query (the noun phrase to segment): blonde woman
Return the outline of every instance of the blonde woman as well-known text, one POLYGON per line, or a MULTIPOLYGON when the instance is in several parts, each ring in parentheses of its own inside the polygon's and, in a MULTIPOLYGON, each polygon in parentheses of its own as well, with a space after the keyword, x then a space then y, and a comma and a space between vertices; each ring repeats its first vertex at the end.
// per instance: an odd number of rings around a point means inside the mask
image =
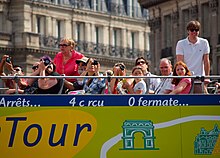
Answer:
MULTIPOLYGON (((76 64, 76 60, 81 58, 85 56, 84 55, 74 50, 76 45, 76 43, 71 39, 67 38, 63 38, 60 42, 59 46, 60 48, 60 52, 57 53, 54 59, 54 63, 56 66, 56 73, 57 71, 60 75, 64 74, 66 76, 79 76, 78 69, 78 65, 76 64)), ((75 79, 70 79, 67 78, 68 81, 73 82, 77 80, 75 79)))

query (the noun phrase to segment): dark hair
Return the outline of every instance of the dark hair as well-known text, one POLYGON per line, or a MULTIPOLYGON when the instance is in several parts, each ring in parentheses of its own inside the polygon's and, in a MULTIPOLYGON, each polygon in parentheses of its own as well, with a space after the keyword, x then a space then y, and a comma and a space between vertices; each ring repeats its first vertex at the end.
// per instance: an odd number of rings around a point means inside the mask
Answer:
MULTIPOLYGON (((175 64, 173 72, 173 76, 178 76, 176 72, 176 70, 177 66, 181 65, 185 68, 186 72, 185 76, 191 76, 191 73, 187 66, 184 62, 180 61, 179 61, 175 64)), ((172 83, 173 85, 174 83, 176 87, 181 80, 181 78, 173 78, 172 83)))
POLYGON ((115 63, 114 67, 120 66, 119 67, 122 71, 126 69, 126 67, 124 63, 122 62, 117 62, 119 63, 115 63))
POLYGON ((141 59, 143 59, 148 67, 147 70, 148 72, 149 70, 150 62, 143 57, 138 57, 135 62, 135 66, 137 66, 138 61, 141 59))
POLYGON ((19 65, 13 65, 13 69, 14 68, 18 67, 21 68, 22 73, 23 71, 23 67, 19 65))
POLYGON ((199 29, 200 30, 201 25, 199 21, 193 20, 188 23, 186 28, 188 29, 186 30, 195 29, 199 29))

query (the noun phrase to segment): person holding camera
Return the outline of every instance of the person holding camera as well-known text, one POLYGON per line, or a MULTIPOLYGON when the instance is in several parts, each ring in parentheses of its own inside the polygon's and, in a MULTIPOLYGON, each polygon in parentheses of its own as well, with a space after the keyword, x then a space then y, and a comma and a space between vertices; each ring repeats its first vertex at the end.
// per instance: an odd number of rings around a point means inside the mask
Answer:
MULTIPOLYGON (((110 87, 112 95, 113 94, 127 94, 127 92, 125 88, 123 88, 123 83, 127 81, 126 80, 125 78, 112 78, 110 82, 110 87)), ((126 76, 126 68, 125 64, 121 62, 122 63, 116 63, 113 68, 113 76, 126 76)))
MULTIPOLYGON (((98 77, 96 78, 80 78, 78 79, 78 83, 81 85, 83 85, 83 89, 86 94, 101 94, 106 85, 105 80, 104 78, 98 77)), ((89 58, 86 65, 86 71, 85 71, 80 75, 83 76, 104 76, 99 72, 100 70, 100 64, 96 59, 90 58, 89 58)))
POLYGON ((3 55, 2 59, 1 57, 0 68, 0 75, 3 76, 15 76, 15 78, 13 79, 3 79, 3 81, 6 87, 10 89, 6 91, 7 94, 11 94, 16 92, 16 88, 18 91, 19 94, 19 90, 25 89, 27 87, 27 83, 26 79, 22 78, 16 78, 16 76, 24 76, 24 73, 21 66, 17 65, 13 65, 11 59, 12 58, 8 55, 3 55), (8 74, 4 72, 4 69, 5 67, 8 72, 8 74), (14 90, 12 93, 11 89, 15 89, 14 90))
MULTIPOLYGON (((68 38, 63 38, 60 42, 59 46, 60 50, 53 60, 56 66, 56 72, 60 74, 60 75, 71 76, 79 76, 78 69, 78 65, 76 64, 76 60, 81 58, 85 56, 84 55, 80 53, 75 50, 74 51, 76 44, 72 39, 68 38)), ((65 79, 71 82, 73 82, 77 80, 74 78, 67 78, 65 79)))
POLYGON ((38 94, 58 94, 62 93, 63 87, 63 80, 59 78, 47 78, 46 76, 60 76, 56 71, 56 67, 49 56, 43 56, 40 60, 38 67, 39 71, 39 76, 44 76, 46 77, 44 78, 39 78, 38 81, 38 94))
MULTIPOLYGON (((67 89, 67 92, 65 93, 71 94, 76 93, 76 94, 82 90, 83 88, 83 86, 78 84, 78 78, 77 80, 73 82, 68 82, 70 81, 65 80, 64 84, 67 89)), ((89 58, 86 57, 82 57, 84 58, 78 59, 76 61, 77 66, 78 64, 78 73, 81 75, 85 70, 86 72, 86 69, 87 65, 86 65, 89 58)))

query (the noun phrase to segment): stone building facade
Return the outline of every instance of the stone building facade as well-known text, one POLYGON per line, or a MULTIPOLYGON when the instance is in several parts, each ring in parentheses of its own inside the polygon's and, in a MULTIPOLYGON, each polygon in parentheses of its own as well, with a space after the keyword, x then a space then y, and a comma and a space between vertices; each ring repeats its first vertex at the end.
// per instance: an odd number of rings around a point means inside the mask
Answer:
POLYGON ((84 54, 85 56, 97 58, 100 62, 102 71, 109 69, 117 62, 124 62, 128 69, 131 69, 134 65, 134 60, 139 56, 149 57, 149 34, 150 30, 147 23, 147 12, 145 9, 141 8, 137 0, 0 0, 0 57, 4 54, 10 54, 15 64, 23 65, 26 74, 30 74, 32 64, 45 54, 51 55, 49 56, 54 57, 59 50, 58 44, 61 38, 66 37, 72 38, 78 43, 76 50, 84 54))
POLYGON ((186 38, 187 34, 186 28, 186 24, 191 20, 196 20, 200 21, 202 27, 200 31, 200 36, 205 38, 209 41, 211 49, 210 59, 211 61, 211 74, 213 75, 220 74, 220 1, 218 0, 163 0, 138 0, 141 6, 149 10, 149 25, 151 29, 150 38, 150 52, 152 65, 158 73, 158 61, 163 57, 169 57, 175 63, 175 51, 177 41, 180 39, 186 38))

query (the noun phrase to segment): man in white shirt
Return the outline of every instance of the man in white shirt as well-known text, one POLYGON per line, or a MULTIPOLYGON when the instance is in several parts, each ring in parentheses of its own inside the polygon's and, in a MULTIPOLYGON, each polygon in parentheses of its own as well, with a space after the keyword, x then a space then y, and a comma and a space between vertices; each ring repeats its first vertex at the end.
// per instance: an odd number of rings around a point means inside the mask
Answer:
POLYGON ((147 88, 147 92, 145 93, 153 94, 160 83, 160 78, 153 78, 157 76, 155 75, 150 73, 149 70, 149 62, 143 57, 139 57, 136 59, 135 66, 141 66, 143 71, 144 71, 144 75, 147 76, 152 77, 150 78, 144 78, 144 80, 146 84, 147 88))
MULTIPOLYGON (((190 21, 187 25, 187 29, 188 35, 186 39, 179 40, 176 46, 176 57, 177 61, 182 61, 186 63, 190 71, 193 72, 193 75, 198 76, 209 76, 210 74, 210 59, 209 61, 210 47, 208 42, 206 39, 199 37, 198 38, 201 25, 198 21, 190 21)), ((202 93, 202 89, 201 85, 196 87, 195 88, 194 92, 197 93, 202 93)), ((205 79, 205 83, 209 81, 209 79, 205 79)))
MULTIPOLYGON (((174 85, 170 82, 172 82, 172 78, 162 78, 160 83, 158 87, 156 88, 155 93, 156 94, 168 94, 174 89, 174 85)), ((162 58, 160 61, 160 66, 159 64, 161 75, 164 76, 172 76, 172 64, 170 60, 166 58, 162 58)))

